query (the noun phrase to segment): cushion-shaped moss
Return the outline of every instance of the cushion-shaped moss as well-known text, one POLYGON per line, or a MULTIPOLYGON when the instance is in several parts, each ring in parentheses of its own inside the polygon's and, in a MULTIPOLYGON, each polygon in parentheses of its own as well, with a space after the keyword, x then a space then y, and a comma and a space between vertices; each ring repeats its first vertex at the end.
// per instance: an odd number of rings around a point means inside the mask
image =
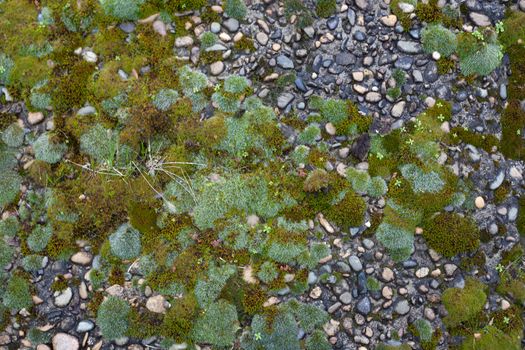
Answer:
POLYGON ((99 305, 96 322, 104 338, 111 340, 125 336, 129 326, 129 319, 130 307, 128 303, 124 300, 114 296, 110 296, 99 305))
POLYGON ((473 278, 470 278, 466 280, 465 288, 450 288, 445 291, 442 296, 442 300, 448 314, 443 320, 446 325, 450 327, 455 327, 459 325, 463 322, 468 321, 478 315, 482 310, 486 301, 487 296, 481 283, 473 278))
POLYGON ((475 223, 470 219, 466 218, 454 213, 441 213, 427 221, 425 225, 423 234, 429 246, 441 254, 447 257, 452 257, 458 254, 463 253, 470 252, 476 249, 479 245, 479 241, 480 233, 475 223))

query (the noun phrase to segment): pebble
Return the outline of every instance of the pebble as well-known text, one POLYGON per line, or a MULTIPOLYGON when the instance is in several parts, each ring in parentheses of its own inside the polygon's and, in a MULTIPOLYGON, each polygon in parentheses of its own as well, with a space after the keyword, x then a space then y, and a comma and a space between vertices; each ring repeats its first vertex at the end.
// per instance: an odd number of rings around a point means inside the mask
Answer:
POLYGON ((211 32, 216 34, 220 32, 221 28, 220 24, 217 22, 212 22, 210 26, 210 30, 211 32))
POLYGON ((479 196, 475 198, 475 206, 479 209, 481 209, 485 207, 485 201, 483 197, 479 196))
POLYGON ((430 271, 431 270, 427 267, 423 267, 419 269, 415 272, 416 277, 421 278, 427 277, 430 271))
POLYGON ((506 310, 510 308, 511 304, 506 299, 502 299, 501 302, 501 306, 502 310, 506 310))
POLYGON ((152 25, 155 32, 162 36, 166 36, 167 34, 167 30, 166 25, 163 21, 159 20, 157 20, 153 22, 153 25, 152 25))
POLYGON ((363 268, 362 264, 360 260, 357 256, 353 255, 351 255, 348 260, 350 265, 354 271, 358 272, 362 270, 363 268))
POLYGON ((386 267, 385 267, 382 272, 382 278, 385 282, 389 282, 393 280, 394 278, 394 273, 390 268, 386 267))
POLYGON ((64 307, 68 305, 71 300, 73 295, 72 290, 69 286, 68 288, 61 292, 55 297, 54 302, 57 307, 64 307))
POLYGON ((376 103, 380 101, 381 101, 382 97, 380 93, 376 92, 368 92, 365 97, 366 101, 369 102, 376 103))
POLYGON ((79 322, 76 328, 76 332, 81 333, 88 332, 94 328, 94 324, 92 321, 88 320, 84 320, 79 322))
POLYGON ((371 303, 369 297, 366 296, 361 299, 358 302, 356 306, 357 311, 361 314, 366 316, 367 315, 371 312, 371 303))
POLYGON ((229 31, 232 32, 236 32, 239 28, 239 21, 233 18, 228 18, 227 20, 223 22, 223 26, 229 31))
POLYGON ((400 117, 403 113, 406 105, 406 102, 404 101, 400 101, 393 106, 391 110, 391 115, 396 118, 400 117))
POLYGON ((386 26, 390 27, 394 27, 397 22, 397 16, 392 14, 390 15, 381 17, 380 21, 386 26))
POLYGON ((219 75, 223 72, 225 68, 225 64, 221 61, 218 61, 211 64, 210 65, 210 73, 215 76, 219 75))
POLYGON ((29 112, 28 115, 28 121, 30 125, 35 125, 43 121, 44 120, 44 116, 42 112, 29 112))
POLYGON ((487 27, 485 26, 490 26, 491 24, 490 18, 487 15, 476 12, 471 12, 469 15, 470 19, 478 26, 487 27))
POLYGON ((295 96, 291 93, 287 92, 280 95, 277 100, 277 104, 278 108, 283 109, 285 109, 295 98, 295 96))
POLYGON ((403 299, 399 301, 398 301, 395 306, 394 309, 395 312, 400 315, 403 315, 407 314, 410 310, 410 306, 407 300, 403 299))
POLYGON ((149 298, 146 302, 146 308, 150 311, 156 313, 165 313, 166 311, 165 302, 165 298, 161 295, 156 295, 158 296, 153 296, 149 298))
POLYGON ((76 264, 85 266, 91 263, 93 257, 91 253, 80 251, 82 252, 78 252, 71 256, 71 261, 76 264))
POLYGON ((181 36, 183 37, 179 37, 175 38, 175 45, 177 48, 186 47, 192 46, 194 42, 193 38, 190 36, 181 36))
POLYGON ((269 39, 267 34, 263 32, 258 32, 256 35, 256 39, 262 46, 266 46, 268 42, 269 39))
POLYGON ((57 333, 52 339, 53 350, 78 350, 79 348, 79 342, 77 338, 71 335, 64 333, 57 333))
POLYGON ((346 293, 341 294, 339 298, 342 303, 347 305, 351 303, 352 299, 352 294, 349 292, 344 292, 346 293))
POLYGON ((293 69, 294 67, 294 62, 288 57, 283 55, 279 55, 276 60, 278 66, 279 66, 284 69, 293 69))

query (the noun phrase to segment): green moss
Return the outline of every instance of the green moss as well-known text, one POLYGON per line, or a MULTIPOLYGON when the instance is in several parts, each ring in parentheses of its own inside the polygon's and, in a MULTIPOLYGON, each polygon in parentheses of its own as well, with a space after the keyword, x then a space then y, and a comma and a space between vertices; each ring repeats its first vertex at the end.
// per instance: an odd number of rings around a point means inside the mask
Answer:
POLYGON ((500 33, 499 38, 500 42, 507 48, 509 48, 517 44, 519 45, 519 40, 523 40, 525 37, 525 13, 518 11, 508 11, 507 15, 503 22, 504 29, 502 33, 500 33))
POLYGON ((325 18, 329 17, 335 13, 336 11, 336 1, 334 0, 317 0, 316 5, 316 12, 319 17, 325 18))
POLYGON ((438 4, 438 0, 430 0, 426 3, 422 2, 418 2, 416 8, 415 12, 417 17, 423 22, 432 23, 441 21, 442 17, 442 12, 438 4))
POLYGON ((454 213, 441 213, 427 221, 424 227, 423 234, 429 246, 441 254, 447 257, 452 257, 458 254, 463 253, 470 252, 476 249, 479 245, 479 241, 480 233, 475 223, 471 220, 454 213))
POLYGON ((457 45, 457 40, 455 34, 451 31, 438 24, 430 24, 424 28, 421 34, 421 39, 424 50, 428 53, 431 54, 436 51, 440 53, 443 56, 448 57, 456 51, 457 45))
POLYGON ((448 314, 443 320, 447 327, 455 327, 476 317, 482 310, 486 301, 487 297, 484 291, 483 285, 478 281, 472 278, 468 278, 464 288, 450 288, 444 291, 442 298, 443 303, 448 313, 448 314))
POLYGON ((236 41, 233 46, 234 50, 240 53, 247 52, 251 52, 255 51, 255 47, 253 39, 250 38, 246 36, 243 36, 240 40, 236 41))
POLYGON ((205 310, 204 314, 197 319, 192 332, 192 337, 195 341, 207 343, 220 347, 231 346, 235 340, 235 334, 239 327, 237 316, 237 313, 234 307, 223 300, 220 300, 216 303, 211 304, 209 308, 205 310))
POLYGON ((129 326, 129 316, 131 308, 126 301, 114 296, 110 296, 99 305, 98 310, 96 323, 105 339, 112 340, 125 336, 129 326))
POLYGON ((455 127, 451 128, 449 136, 449 142, 452 144, 459 144, 459 142, 463 142, 467 144, 470 144, 477 148, 480 148, 490 153, 494 147, 500 147, 500 141, 494 135, 490 134, 480 134, 469 130, 462 127, 455 127))
POLYGON ((511 337, 506 334, 493 326, 488 326, 481 330, 479 337, 470 336, 465 339, 461 346, 461 350, 481 350, 500 349, 517 350, 521 348, 520 339, 519 337, 511 337))
POLYGON ((438 74, 443 75, 447 74, 454 70, 456 66, 456 64, 454 60, 447 58, 441 58, 441 59, 437 61, 438 74))
POLYGON ((511 100, 503 112, 501 117, 502 131, 502 135, 501 152, 506 156, 513 159, 525 159, 525 146, 522 138, 522 134, 525 127, 525 111, 521 109, 520 102, 517 100, 511 100))
POLYGON ((56 275, 54 279, 52 284, 51 284, 50 288, 52 291, 59 292, 63 291, 68 288, 68 280, 62 275, 56 275))
POLYGON ((512 73, 509 77, 508 93, 509 99, 516 99, 520 100, 525 99, 525 64, 521 58, 525 53, 525 45, 513 45, 505 50, 509 56, 510 60, 510 65, 512 73))
POLYGON ((8 283, 4 294, 3 295, 3 303, 7 308, 18 311, 24 308, 29 309, 32 305, 32 300, 30 290, 30 286, 26 279, 16 275, 15 275, 10 278, 8 283))
POLYGON ((227 15, 238 20, 242 20, 246 17, 247 13, 247 8, 244 2, 244 0, 226 0, 224 6, 224 10, 227 15))
POLYGON ((324 212, 327 219, 335 224, 343 230, 347 230, 351 227, 358 227, 364 223, 364 217, 367 207, 366 203, 362 197, 355 193, 348 191, 341 200, 333 205, 329 210, 324 212))

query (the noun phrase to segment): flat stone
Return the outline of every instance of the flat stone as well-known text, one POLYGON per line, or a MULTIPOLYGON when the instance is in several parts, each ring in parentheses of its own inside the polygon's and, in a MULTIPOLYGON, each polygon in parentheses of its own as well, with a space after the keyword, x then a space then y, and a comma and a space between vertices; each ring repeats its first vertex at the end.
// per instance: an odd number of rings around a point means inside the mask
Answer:
POLYGON ((224 70, 225 66, 223 62, 222 61, 218 61, 211 64, 210 65, 210 73, 215 76, 220 75, 224 70))
POLYGON ((394 309, 395 312, 400 315, 403 315, 407 314, 410 310, 410 306, 407 300, 403 299, 399 301, 398 301, 395 306, 394 309))
POLYGON ((94 324, 92 321, 88 320, 84 320, 79 322, 76 328, 76 331, 80 333, 88 332, 94 328, 94 324))
POLYGON ((512 178, 520 180, 524 178, 523 177, 522 174, 520 170, 514 166, 510 168, 509 173, 509 174, 512 178))
POLYGON ((397 42, 397 45, 398 49, 405 53, 410 54, 417 54, 421 52, 421 45, 417 42, 411 41, 401 40, 397 42))
POLYGON ((219 33, 221 29, 220 24, 217 22, 212 22, 210 26, 210 31, 215 34, 219 33))
POLYGON ((393 106, 391 110, 391 115, 396 118, 400 117, 403 113, 405 108, 406 102, 404 101, 400 101, 393 106))
POLYGON ((394 273, 390 268, 386 267, 385 267, 382 272, 382 278, 385 282, 389 282, 393 280, 394 278, 394 273))
POLYGON ((52 345, 54 350, 78 350, 79 348, 79 342, 77 338, 73 336, 66 333, 57 333, 52 339, 52 345))
POLYGON ((44 116, 42 112, 29 112, 28 115, 28 121, 30 125, 35 125, 43 121, 44 120, 44 116))
POLYGON ((354 71, 356 72, 352 72, 352 76, 353 80, 360 82, 362 82, 364 79, 364 73, 361 71, 354 71))
POLYGON ((231 32, 236 32, 239 28, 239 21, 233 18, 228 18, 227 20, 223 22, 223 26, 229 30, 231 32))
POLYGON ((166 36, 167 34, 166 24, 163 21, 157 20, 153 22, 153 25, 152 25, 155 32, 162 36, 166 36))
POLYGON ((72 256, 71 257, 71 261, 76 264, 81 265, 87 265, 91 262, 93 257, 91 253, 81 251, 76 253, 72 256))
POLYGON ((190 36, 184 36, 180 37, 177 37, 175 40, 175 45, 177 48, 186 47, 192 46, 194 42, 193 38, 190 36))
POLYGON ((69 286, 68 288, 61 292, 60 293, 59 295, 55 297, 54 302, 57 307, 64 307, 68 305, 71 300, 73 295, 72 290, 69 286))
POLYGON ((482 27, 488 26, 492 25, 491 24, 490 18, 487 15, 476 12, 471 12, 469 15, 470 19, 478 26, 484 26, 482 27))
POLYGON ((290 93, 287 92, 280 95, 277 100, 277 104, 278 108, 283 109, 284 109, 294 100, 295 96, 291 93, 290 93))
POLYGON ((77 111, 77 115, 81 116, 85 116, 94 114, 96 113, 96 109, 92 106, 86 106, 81 108, 77 111))
POLYGON ((263 46, 267 45, 269 39, 267 34, 263 32, 258 32, 256 35, 256 39, 260 45, 261 44, 263 46))
POLYGON ((357 256, 353 255, 351 255, 348 260, 350 265, 354 271, 358 272, 362 270, 363 268, 362 264, 360 260, 357 256))
POLYGON ((165 313, 166 311, 165 303, 165 299, 162 295, 159 295, 155 296, 149 297, 146 303, 146 308, 150 311, 156 313, 165 313))
POLYGON ((496 179, 490 184, 490 188, 491 190, 495 190, 500 187, 503 182, 505 178, 505 173, 502 171, 500 171, 496 177, 496 179))
POLYGON ((365 97, 366 101, 369 102, 376 103, 380 101, 382 97, 380 93, 376 92, 368 92, 365 97))
POLYGON ((401 1, 398 5, 398 6, 404 14, 405 13, 410 13, 414 12, 415 8, 414 5, 408 3, 402 2, 401 1))
POLYGON ((427 277, 429 275, 430 269, 427 267, 423 267, 419 269, 415 272, 416 277, 421 278, 427 277))
POLYGON ((475 206, 479 209, 481 209, 485 207, 485 201, 483 197, 481 196, 479 196, 475 198, 475 206))
POLYGON ((283 55, 279 55, 276 60, 278 66, 279 66, 284 69, 293 69, 294 67, 294 62, 288 57, 283 55))
POLYGON ((352 299, 352 294, 349 292, 344 292, 346 293, 341 294, 339 298, 342 303, 347 305, 351 303, 352 299))
POLYGON ((366 296, 359 300, 356 306, 357 311, 361 314, 365 316, 369 314, 371 311, 371 304, 370 299, 366 296))
POLYGON ((390 27, 394 27, 397 22, 397 16, 393 14, 390 15, 381 17, 380 20, 384 25, 390 27))

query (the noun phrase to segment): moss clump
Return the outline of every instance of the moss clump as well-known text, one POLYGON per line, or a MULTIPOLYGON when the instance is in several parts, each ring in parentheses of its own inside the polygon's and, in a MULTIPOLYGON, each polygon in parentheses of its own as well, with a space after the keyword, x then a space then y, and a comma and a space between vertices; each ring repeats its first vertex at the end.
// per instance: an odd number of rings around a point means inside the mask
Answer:
POLYGON ((422 2, 418 2, 416 8, 415 12, 417 17, 423 22, 432 23, 441 21, 443 15, 441 9, 438 5, 438 0, 430 0, 426 3, 422 2))
POLYGON ((351 191, 348 191, 341 200, 336 203, 328 210, 324 212, 327 219, 335 224, 343 230, 347 230, 351 227, 360 227, 364 222, 364 217, 367 207, 366 203, 361 196, 351 191))
POLYGON ((522 134, 523 134, 525 126, 525 112, 521 107, 519 100, 511 100, 506 108, 503 112, 501 119, 502 129, 502 139, 503 141, 500 146, 502 153, 509 158, 522 160, 525 159, 525 147, 522 134))
POLYGON ((121 20, 135 20, 138 18, 141 5, 144 3, 144 0, 101 0, 101 6, 104 11, 106 15, 114 17, 121 20))
POLYGON ((172 303, 172 307, 167 312, 159 329, 161 334, 166 337, 173 339, 178 342, 185 341, 193 326, 194 319, 198 314, 197 303, 193 294, 189 294, 177 299, 172 303))
POLYGON ((137 257, 140 253, 141 248, 140 233, 129 224, 125 223, 118 228, 113 234, 109 236, 109 240, 112 253, 116 256, 122 259, 131 259, 137 257))
POLYGON ((457 40, 455 35, 453 32, 439 24, 430 24, 424 28, 421 34, 421 39, 424 50, 428 53, 439 52, 443 56, 447 57, 456 51, 457 45, 457 40))
POLYGON ((3 304, 8 308, 14 310, 19 310, 25 308, 30 308, 32 305, 32 300, 30 290, 30 286, 26 279, 16 275, 12 276, 7 285, 7 287, 3 296, 3 304))
POLYGON ((317 0, 316 7, 316 12, 319 17, 325 18, 329 17, 335 13, 336 11, 336 1, 334 0, 317 0))
POLYGON ((212 304, 205 310, 204 314, 197 319, 192 332, 192 338, 198 342, 208 343, 220 347, 224 347, 231 346, 235 340, 235 334, 239 327, 236 308, 222 299, 217 302, 212 304))
POLYGON ((462 127, 455 127, 450 130, 449 138, 450 144, 457 144, 460 142, 473 145, 475 147, 480 148, 490 153, 494 147, 499 147, 500 143, 498 139, 494 135, 490 134, 480 134, 469 130, 462 127))
POLYGON ((129 326, 129 322, 130 306, 126 301, 114 296, 110 296, 99 305, 98 309, 96 322, 99 327, 102 334, 107 340, 113 340, 125 336, 129 326))
POLYGON ((442 300, 448 314, 443 320, 448 327, 457 327, 462 323, 470 320, 476 317, 482 310, 486 301, 487 297, 484 291, 483 285, 478 281, 472 278, 468 278, 464 288, 450 288, 445 291, 442 296, 442 300))
POLYGON ((247 8, 243 0, 226 0, 224 8, 226 14, 230 17, 234 18, 238 20, 242 20, 246 17, 247 13, 247 8))
POLYGON ((496 69, 500 64, 503 57, 502 49, 498 41, 495 32, 489 28, 485 28, 482 32, 478 31, 474 33, 461 33, 458 37, 458 44, 457 51, 460 61, 460 67, 462 74, 466 76, 475 75, 486 76, 496 69))
POLYGON ((441 58, 441 59, 437 61, 438 74, 443 75, 447 74, 454 70, 456 66, 456 65, 455 61, 449 58, 441 58))
POLYGON ((452 257, 458 254, 470 252, 474 251, 479 245, 480 233, 475 223, 471 220, 454 213, 440 213, 429 220, 424 226, 424 230, 423 234, 429 246, 441 254, 447 257, 452 257))
POLYGON ((306 192, 316 192, 328 187, 329 182, 329 178, 328 174, 325 170, 321 169, 316 169, 309 174, 308 174, 303 187, 306 192))

